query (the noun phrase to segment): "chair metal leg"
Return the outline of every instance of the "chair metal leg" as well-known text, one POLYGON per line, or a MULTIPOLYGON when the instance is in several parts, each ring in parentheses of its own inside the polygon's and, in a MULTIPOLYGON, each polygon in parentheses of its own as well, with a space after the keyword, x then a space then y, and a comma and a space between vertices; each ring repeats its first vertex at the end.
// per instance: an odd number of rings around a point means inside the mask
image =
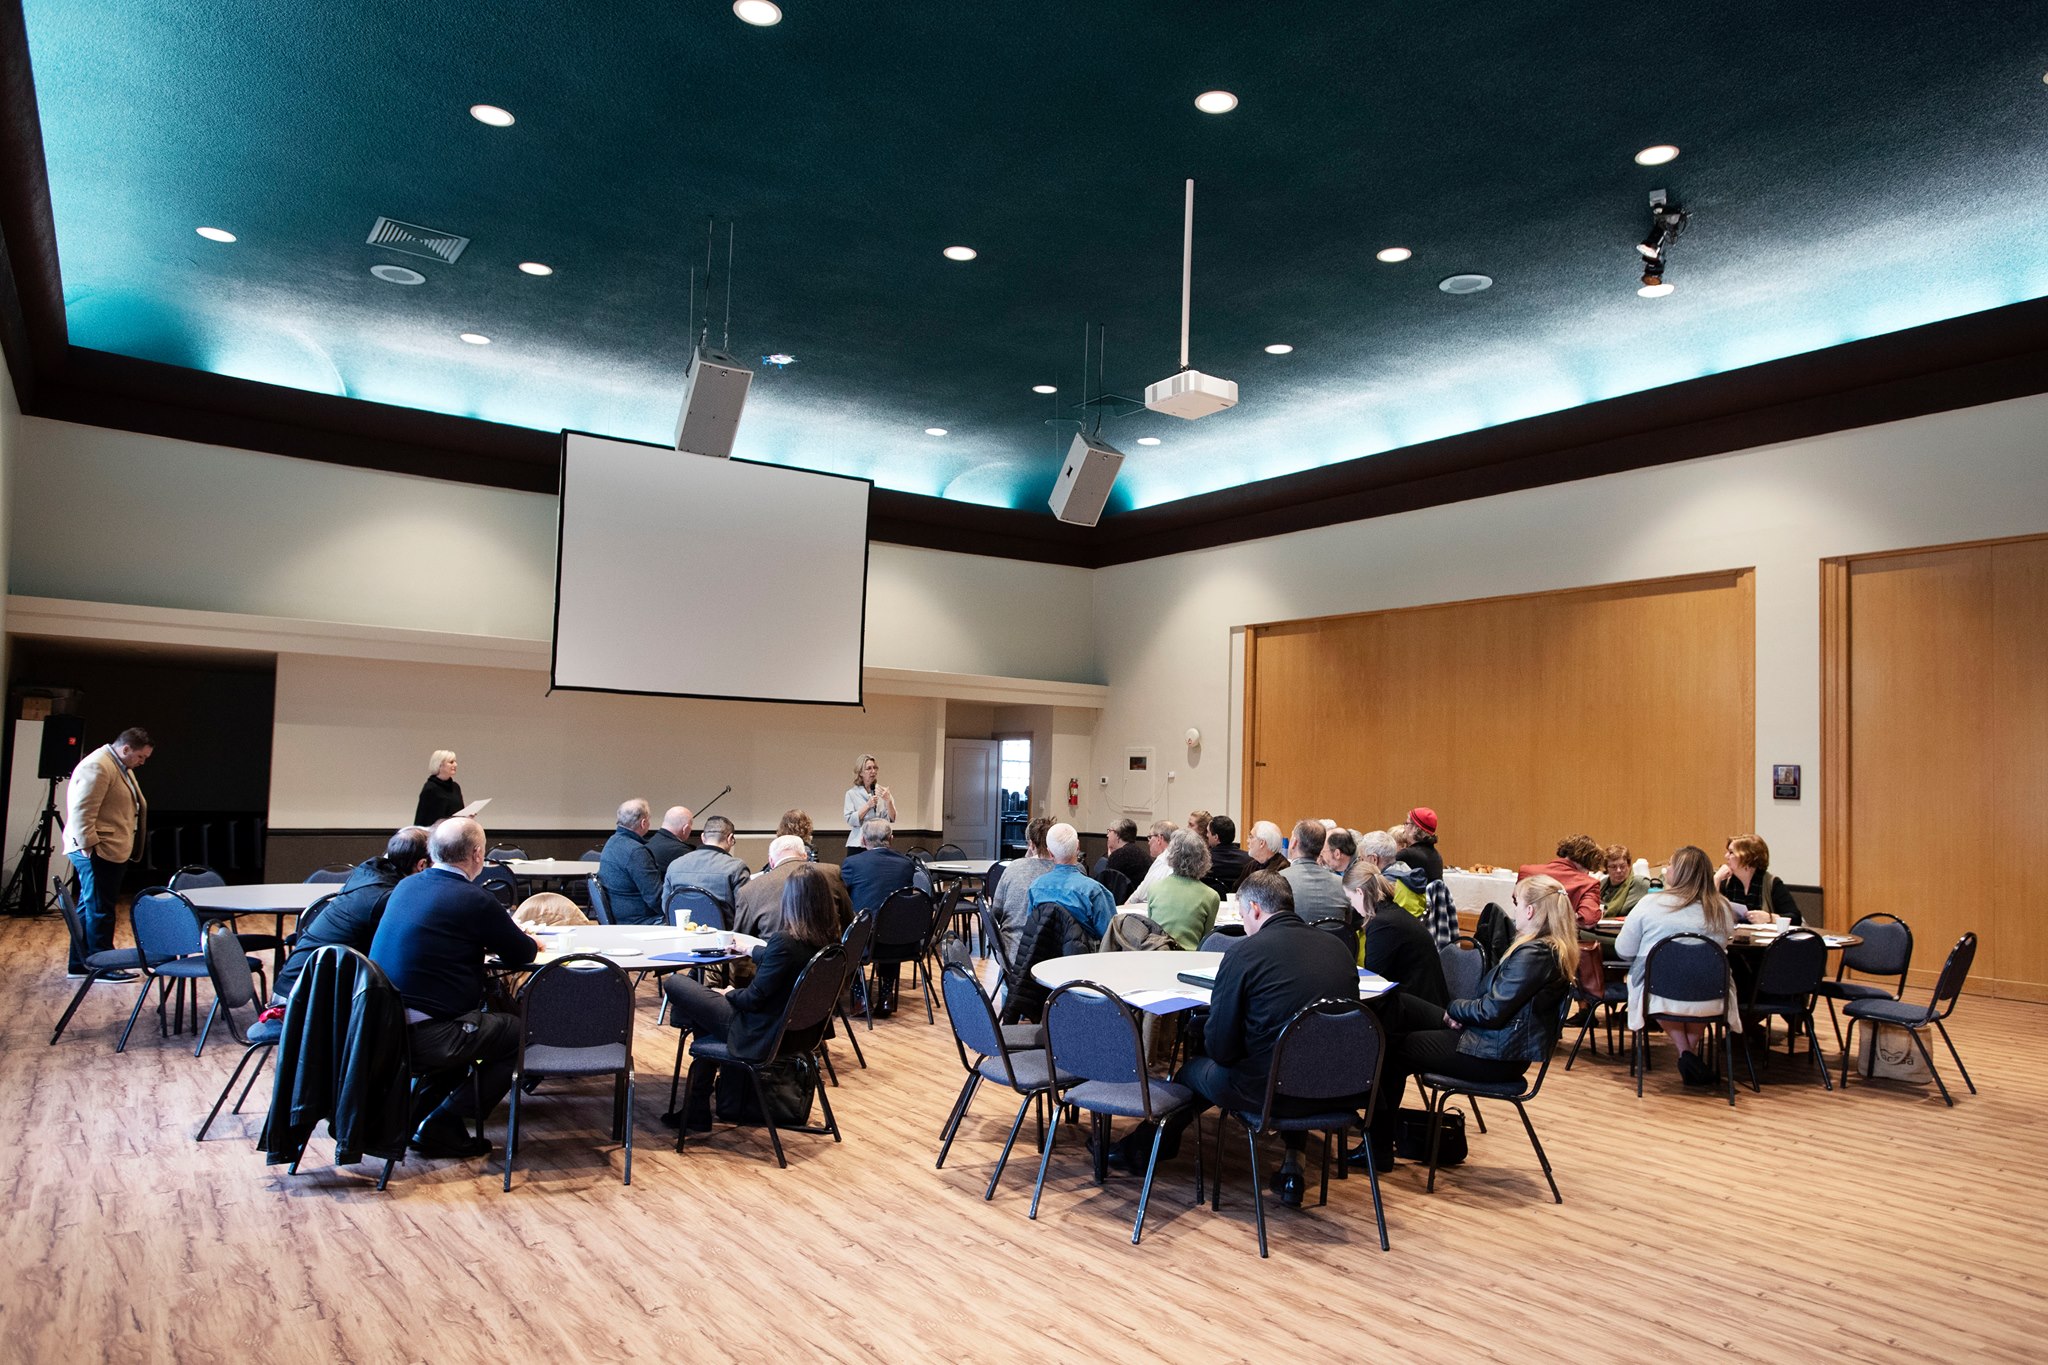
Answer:
MULTIPOLYGON (((964 1082, 942 1130, 942 1144, 934 1169, 942 1168, 953 1140, 982 1078, 980 1072, 970 1072, 964 1082)), ((1028 1095, 1024 1104, 1029 1105, 1028 1095)), ((1021 1106, 1019 1116, 1021 1122, 1022 1110, 1021 1106)))
MULTIPOLYGON (((1753 1093, 1761 1094, 1761 1087, 1749 1036, 1745 1034, 1745 1042, 1742 1054, 1749 1075, 1753 1093)), ((1769 1052, 1767 1033, 1765 1050, 1767 1060, 1769 1052)))
POLYGON ((1256 1226, 1260 1256, 1265 1259, 1268 1255, 1268 1248, 1262 1189, 1256 1151, 1256 1133, 1248 1126, 1246 1132, 1250 1165, 1250 1178, 1252 1187, 1256 1226))
POLYGON ((152 986, 156 979, 145 972, 140 990, 128 1020, 117 1041, 115 1052, 124 1052, 127 1041, 141 1010, 146 1003, 152 986))
POLYGON ((985 1202, 992 1201, 993 1195, 1013 1148, 1026 1112, 1032 1105, 1034 1096, 1028 1093, 1022 1097, 998 1160, 984 1194, 985 1202))
POLYGON ((624 1073, 624 1097, 620 1112, 620 1125, 623 1132, 624 1152, 624 1163, 623 1184, 630 1186, 633 1149, 633 1137, 631 1117, 634 1082, 630 1066, 624 1073))
POLYGON ((821 1038, 816 1054, 823 1062, 825 1071, 830 1080, 830 1084, 836 1088, 839 1084, 829 1050, 829 1045, 821 1038))
POLYGON ((1974 1084, 1950 1038, 1941 1019, 1937 1018, 1933 1021, 1942 1038, 1963 1077, 1971 1094, 1977 1093, 1974 1084))
POLYGON ((1327 1205, 1330 1165, 1330 1134, 1326 1131, 1322 1134, 1320 1166, 1320 1187, 1318 1203, 1319 1207, 1327 1205))
POLYGON ((831 1108, 828 1096, 822 1086, 817 1084, 816 1069, 813 1065, 813 1082, 826 1127, 837 1144, 843 1141, 841 1131, 831 1108))
POLYGON ((1735 1080, 1733 1072, 1733 1055, 1732 1040, 1727 1026, 1723 1022, 1721 1029, 1723 1057, 1726 1079, 1728 1102, 1732 1108, 1735 1104, 1735 1080))
POLYGON ((98 973, 89 971, 86 978, 81 985, 57 1023, 50 1039, 50 1045, 55 1044, 78 1009, 90 988, 101 979, 98 973))
POLYGON ((258 1058, 256 1065, 250 1072, 242 1091, 230 1112, 239 1114, 263 1067, 276 1043, 256 1045, 264 1050, 258 1058))
POLYGON ((1585 1015, 1584 1020, 1567 1060, 1565 1070, 1569 1071, 1574 1063, 1582 1045, 1593 1028, 1597 1012, 1597 1007, 1589 1007, 1585 1015))
POLYGON ((1051 1124, 1042 1154, 1031 1203, 1027 1216, 1032 1220, 1036 1218, 1051 1155, 1054 1148, 1064 1106, 1055 1106, 1051 1124))
POLYGON ((874 973, 871 964, 864 964, 861 973, 863 988, 861 1004, 868 1031, 872 1032, 874 1027, 873 1006, 873 997, 875 989, 874 973))
POLYGON ((1095 1112, 1092 1116, 1092 1126, 1094 1138, 1092 1163, 1095 1184, 1100 1187, 1105 1185, 1108 1171, 1107 1150, 1108 1126, 1106 1116, 1095 1112))
POLYGON ((1552 1192, 1555 1203, 1562 1204, 1562 1199, 1555 1182, 1551 1166, 1537 1136, 1532 1124, 1527 1115, 1525 1105, 1520 1101, 1514 1101, 1515 1107, 1535 1151, 1552 1192))
POLYGON ((246 1049, 239 1059, 195 1137, 195 1141, 203 1142, 210 1127, 251 1057, 271 1045, 267 1044, 255 1044, 246 1049))
POLYGON ((1838 1044, 1844 1044, 1844 1039, 1839 1017, 1837 1014, 1833 997, 1824 997, 1838 1044))
MULTIPOLYGON (((220 1010, 220 1003, 217 997, 208 1012, 203 1026, 200 1031, 193 1055, 197 1057, 201 1055, 211 1029, 220 1010)), ((197 1012, 195 999, 194 1013, 196 1017, 197 1012)))
POLYGON ((1133 1228, 1132 1242, 1134 1246, 1139 1244, 1157 1164, 1164 1127, 1163 1123, 1154 1123, 1154 1133, 1133 1228))
POLYGON ((1840 1061, 1841 1074, 1840 1083, 1845 1092, 1848 1086, 1850 1063, 1850 1041, 1853 1037, 1856 1020, 1851 1016, 1843 1037, 1840 1061))
POLYGON ((759 1068, 747 1065, 746 1070, 753 1087, 762 1115, 764 1123, 768 1130, 779 1167, 786 1169, 787 1163, 778 1132, 761 1080, 759 1068))
POLYGON ((1950 1108, 1954 1107, 1953 1100, 1935 1066, 1931 1053, 1925 1045, 1921 1029, 1909 1028, 1908 1032, 1925 1061, 1945 1102, 1950 1108))
MULTIPOLYGON (((681 1100, 679 1106, 673 1106, 671 1111, 678 1115, 676 1151, 680 1154, 684 1151, 688 1130, 688 1106, 694 1078, 691 1074, 682 1077, 681 1100)), ((680 1070, 681 1055, 679 1049, 677 1066, 680 1070)))
MULTIPOLYGON (((1224 1155, 1225 1149, 1223 1130, 1228 1114, 1219 1110, 1215 1133, 1216 1165, 1212 1178, 1210 1199, 1212 1211, 1220 1210, 1220 1195, 1225 1163, 1224 1155)), ((1199 1117, 1196 1124, 1199 1129, 1199 1117)))
POLYGON ((1644 1074, 1646 1069, 1647 1029, 1633 1029, 1632 1061, 1637 1087, 1637 1095, 1640 1100, 1643 1094, 1644 1074))
POLYGON ((1385 1219, 1378 1174, 1372 1155, 1372 1147, 1368 1130, 1365 1143, 1366 1165, 1380 1243, 1383 1252, 1390 1251, 1390 1243, 1385 1219))
MULTIPOLYGON (((376 1191, 385 1191, 396 1160, 387 1158, 375 1186, 376 1191)), ((291 1171, 296 1172, 296 1161, 293 1166, 291 1171)))
POLYGON ((510 1091, 507 1133, 504 1152, 503 1192, 509 1192, 511 1188, 513 1162, 516 1155, 520 1106, 522 1073, 516 1070, 510 1091))
POLYGON ((1476 1097, 1467 1095, 1467 1100, 1471 1107, 1472 1112, 1479 1131, 1483 1135, 1488 1131, 1476 1097))
POLYGON ((1816 1023, 1810 1010, 1802 1017, 1809 1044, 1809 1055, 1819 1071, 1826 1090, 1832 1094, 1833 1084, 1828 1067, 1823 1057, 1818 1040, 1816 1023))
POLYGON ((858 1065, 862 1069, 866 1069, 867 1065, 857 1036, 854 1032, 850 1018, 844 1006, 837 1007, 837 1016, 840 1022, 844 1027, 850 1044, 855 1052, 858 1065))
POLYGON ((678 1045, 672 1078, 671 1095, 668 1112, 675 1113, 680 1112, 677 1107, 677 1091, 682 1078, 682 1065, 688 1042, 688 1031, 679 1032, 678 1045))
POLYGON ((1431 1120, 1430 1146, 1428 1160, 1428 1180, 1425 1192, 1433 1193, 1438 1167, 1443 1109, 1448 1097, 1444 1091, 1431 1096, 1429 1108, 1431 1120))

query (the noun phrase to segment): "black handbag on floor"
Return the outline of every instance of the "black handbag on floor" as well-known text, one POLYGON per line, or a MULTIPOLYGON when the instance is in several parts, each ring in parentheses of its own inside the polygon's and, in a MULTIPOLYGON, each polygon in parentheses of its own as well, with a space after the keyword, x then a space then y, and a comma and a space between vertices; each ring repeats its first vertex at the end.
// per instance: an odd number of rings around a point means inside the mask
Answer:
MULTIPOLYGON (((1395 1147, 1397 1158, 1420 1164, 1428 1163, 1432 1120, 1429 1111, 1404 1108, 1400 1111, 1395 1147)), ((1441 1167, 1461 1164, 1469 1156, 1463 1112, 1454 1108, 1447 1108, 1442 1112, 1437 1163, 1441 1167)))

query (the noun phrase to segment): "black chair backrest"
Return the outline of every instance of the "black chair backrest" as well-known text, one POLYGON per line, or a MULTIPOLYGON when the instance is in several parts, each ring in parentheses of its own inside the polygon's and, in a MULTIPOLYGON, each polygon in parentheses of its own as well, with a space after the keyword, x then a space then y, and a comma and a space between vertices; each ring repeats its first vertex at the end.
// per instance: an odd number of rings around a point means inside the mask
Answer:
POLYGON ((290 937, 294 942, 311 928, 340 893, 336 892, 325 895, 312 902, 296 919, 294 933, 290 937))
POLYGON ((1387 1042, 1382 1024, 1360 1001, 1327 999, 1303 1007, 1284 1026, 1276 1044, 1264 1104, 1261 1128, 1273 1117, 1277 1100, 1333 1101, 1366 1096, 1376 1087, 1387 1042))
POLYGON ((1906 922, 1893 914, 1873 913, 1862 917, 1852 926, 1851 933, 1862 938, 1864 942, 1844 950, 1839 968, 1877 976, 1897 976, 1903 979, 1909 970, 1913 947, 1912 933, 1906 922))
POLYGON ((1109 891, 1117 904, 1121 905, 1129 898, 1134 889, 1128 877, 1122 872, 1112 868, 1105 867, 1091 874, 1096 881, 1109 891))
POLYGON ((962 859, 966 856, 964 848, 956 843, 941 843, 934 857, 939 860, 962 859))
POLYGON ((350 865, 331 865, 314 870, 304 880, 304 884, 338 884, 345 883, 354 870, 350 865))
POLYGON ((1754 989, 1755 996, 1777 999, 1802 999, 1812 996, 1826 976, 1828 950, 1822 936, 1808 929, 1796 929, 1783 934, 1765 947, 1758 969, 1754 989))
POLYGON ((517 903, 517 882, 510 870, 500 865, 487 863, 475 879, 475 884, 491 892, 508 911, 517 903))
POLYGON ((841 946, 851 965, 864 964, 868 959, 873 942, 874 926, 873 916, 869 912, 863 911, 855 916, 842 933, 841 946))
POLYGON ((1487 965, 1484 954, 1474 939, 1462 937, 1457 941, 1438 950, 1449 999, 1470 999, 1476 997, 1487 965))
POLYGON ((203 950, 199 920, 190 903, 181 895, 166 886, 144 890, 136 896, 131 911, 131 921, 137 944, 150 967, 178 958, 194 956, 203 950))
POLYGON ((815 1048, 837 1005, 850 971, 847 955, 838 944, 829 944, 817 952, 803 970, 792 990, 769 1057, 811 1052, 815 1048))
POLYGON ((630 1053, 634 1019, 634 984, 625 970, 598 954, 576 953, 550 962, 533 973, 520 992, 522 1045, 577 1048, 624 1044, 630 1053))
POLYGON ((524 849, 516 846, 500 846, 491 849, 486 855, 486 861, 496 863, 501 863, 516 860, 528 860, 528 854, 524 849))
POLYGON ((1147 1120, 1152 1118, 1150 1090, 1138 1021, 1128 1005, 1109 988, 1082 979, 1053 989, 1044 1010, 1044 1038, 1055 1068, 1088 1081, 1140 1085, 1147 1120))
POLYGON ((1200 952, 1226 952, 1235 944, 1242 941, 1244 937, 1243 933, 1232 934, 1222 930, 1215 930, 1203 939, 1200 945, 1200 952))
POLYGON ((256 1000, 255 982, 246 954, 236 934, 226 924, 216 924, 209 927, 205 935, 205 954, 209 977, 232 1036, 239 1042, 246 1042, 244 1033, 234 1014, 235 1010, 251 1004, 256 1000))
POLYGON ((686 921, 723 930, 731 929, 731 919, 726 908, 699 887, 678 885, 669 889, 664 896, 664 916, 671 925, 686 921))
POLYGON ((594 917, 599 924, 611 925, 616 923, 608 896, 597 875, 587 878, 589 901, 594 917))
POLYGON ((1929 1004, 1929 1018, 1945 1018, 1954 1010, 1975 955, 1978 939, 1974 932, 1966 932, 1959 940, 1948 956, 1935 985, 1929 1004))
POLYGON ((943 1001, 966 1068, 972 1070, 975 1063, 968 1053, 981 1057, 1000 1058, 1008 1075, 1009 1057, 993 1007, 969 969, 949 962, 942 973, 941 986, 943 1001))
POLYGON ((1004 864, 1000 862, 992 862, 985 874, 982 885, 981 896, 984 901, 992 901, 1003 874, 1004 864))
POLYGON ((929 894, 914 887, 906 887, 891 893, 875 911, 874 944, 898 949, 921 945, 925 942, 934 919, 934 907, 929 894))
POLYGON ((1726 955, 1721 946, 1703 935, 1686 933, 1661 940, 1652 947, 1645 965, 1644 989, 1647 994, 1678 1002, 1706 1002, 1726 999, 1728 971, 1726 955))
POLYGON ((1555 1026, 1546 1030, 1547 1041, 1542 1059, 1535 1078, 1529 1085, 1524 1097, 1525 1102, 1534 1098, 1540 1090, 1561 1040, 1566 1023, 1573 1011, 1575 1004, 1572 991, 1566 988, 1561 990, 1556 1013, 1555 1026))
POLYGON ((602 847, 593 847, 583 852, 579 861, 592 862, 600 862, 602 858, 602 847))
POLYGON ((60 911, 70 936, 72 955, 76 962, 84 963, 93 950, 87 935, 72 883, 62 878, 52 878, 60 911))
POLYGON ((1004 946, 999 924, 993 903, 985 900, 979 910, 982 939, 987 951, 995 960, 1006 978, 1010 970, 1008 956, 1004 946))
POLYGON ((957 965, 971 972, 973 968, 972 958, 965 942, 957 932, 948 930, 937 944, 936 952, 942 968, 957 965))
POLYGON ((920 845, 914 845, 905 851, 907 856, 917 863, 920 869, 934 857, 930 850, 920 845))
POLYGON ((169 880, 169 889, 180 890, 200 889, 225 886, 225 880, 219 873, 203 865, 194 864, 179 868, 169 880))

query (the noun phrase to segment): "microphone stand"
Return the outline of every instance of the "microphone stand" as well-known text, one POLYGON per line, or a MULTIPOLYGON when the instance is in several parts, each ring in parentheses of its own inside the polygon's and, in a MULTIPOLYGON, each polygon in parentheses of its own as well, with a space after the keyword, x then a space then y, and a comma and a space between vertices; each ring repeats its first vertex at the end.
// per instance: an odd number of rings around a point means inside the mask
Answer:
POLYGON ((732 787, 728 784, 717 794, 701 806, 693 808, 693 823, 704 814, 707 809, 732 791, 732 787))

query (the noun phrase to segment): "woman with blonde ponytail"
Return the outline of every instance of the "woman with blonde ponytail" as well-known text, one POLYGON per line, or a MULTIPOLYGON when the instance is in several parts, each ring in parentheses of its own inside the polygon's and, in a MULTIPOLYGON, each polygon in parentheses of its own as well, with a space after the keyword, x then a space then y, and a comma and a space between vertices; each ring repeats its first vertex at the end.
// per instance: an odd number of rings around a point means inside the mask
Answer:
POLYGON ((1523 879, 1514 890, 1510 913, 1517 933, 1499 962, 1484 975, 1474 998, 1453 1000, 1442 1011, 1409 994, 1389 1004, 1383 1016, 1391 1037, 1390 1053, 1375 1106, 1369 1139, 1375 1166, 1390 1165, 1401 1097, 1409 1074, 1433 1073, 1482 1082, 1515 1081, 1552 1046, 1561 1025, 1560 1010, 1579 960, 1578 928, 1570 894, 1560 882, 1544 874, 1523 879))

